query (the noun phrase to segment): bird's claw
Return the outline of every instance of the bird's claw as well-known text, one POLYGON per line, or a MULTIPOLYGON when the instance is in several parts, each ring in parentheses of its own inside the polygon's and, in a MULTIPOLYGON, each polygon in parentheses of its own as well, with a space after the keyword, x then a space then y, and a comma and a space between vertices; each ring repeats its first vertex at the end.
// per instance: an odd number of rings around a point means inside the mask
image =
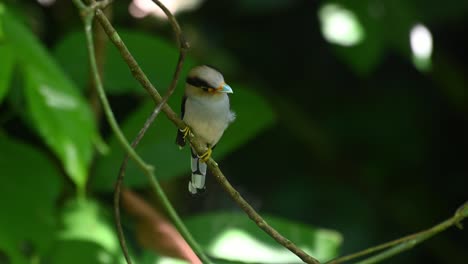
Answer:
POLYGON ((206 163, 210 158, 212 153, 212 149, 210 148, 208 148, 206 152, 200 156, 197 157, 203 162, 206 163))
POLYGON ((191 133, 191 130, 189 126, 186 126, 185 128, 180 131, 183 133, 183 138, 185 141, 186 137, 190 134, 188 133, 191 133))

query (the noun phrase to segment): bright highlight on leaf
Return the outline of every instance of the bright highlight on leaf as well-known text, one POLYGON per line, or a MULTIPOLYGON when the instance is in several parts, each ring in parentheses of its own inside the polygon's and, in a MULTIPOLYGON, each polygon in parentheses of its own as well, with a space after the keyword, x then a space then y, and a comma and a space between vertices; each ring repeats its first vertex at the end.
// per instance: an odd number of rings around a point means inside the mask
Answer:
POLYGON ((185 261, 173 258, 165 257, 163 257, 161 258, 154 263, 157 264, 186 264, 187 262, 185 261))
POLYGON ((422 71, 429 70, 431 65, 431 57, 433 49, 433 41, 432 36, 428 28, 421 24, 417 24, 410 30, 410 42, 411 48, 413 55, 413 62, 416 68, 422 71))
MULTIPOLYGON (((75 201, 70 201, 66 206, 63 216, 63 230, 60 231, 59 236, 59 240, 80 240, 93 242, 103 247, 105 255, 112 253, 116 254, 120 249, 117 238, 116 237, 113 228, 103 216, 102 210, 96 202, 89 200, 79 200, 75 201)), ((108 259, 110 256, 103 256, 103 252, 96 256, 102 260, 108 259)), ((102 263, 106 263, 104 260, 102 263)))
POLYGON ((78 102, 72 97, 67 94, 62 92, 59 90, 51 89, 49 86, 45 85, 40 85, 39 90, 40 94, 44 97, 46 104, 51 107, 56 108, 63 110, 67 110, 74 109, 78 106, 78 102))
MULTIPOLYGON (((227 229, 216 237, 214 242, 210 249, 217 257, 221 258, 251 262, 278 263, 288 263, 296 261, 297 257, 284 248, 279 245, 271 245, 263 242, 257 239, 253 236, 245 231, 235 228, 227 229), (232 250, 234 248, 237 250, 232 250)), ((310 249, 302 248, 302 249, 310 253, 310 249)))
MULTIPOLYGON (((225 260, 252 263, 294 263, 298 262, 298 258, 288 250, 282 247, 255 225, 251 220, 241 213, 227 212, 220 212, 218 213, 208 213, 193 217, 186 221, 188 227, 193 233, 195 237, 210 255, 225 260)), ((292 241, 294 241, 300 248, 321 261, 329 260, 337 256, 338 250, 342 242, 342 238, 340 234, 332 230, 310 227, 282 219, 269 216, 264 219, 279 232, 292 241)))
POLYGON ((322 34, 327 41, 334 44, 345 46, 353 46, 358 44, 363 41, 365 34, 363 27, 354 13, 350 10, 336 4, 324 4, 319 10, 319 14, 318 14, 321 25, 322 34))
MULTIPOLYGON (((153 15, 157 17, 165 19, 167 18, 163 11, 151 0, 133 0, 129 7, 129 12, 133 17, 140 18, 144 17, 148 15, 153 15)), ((162 3, 170 10, 172 14, 176 14, 178 12, 186 10, 191 10, 197 8, 201 4, 203 0, 161 0, 162 3)))

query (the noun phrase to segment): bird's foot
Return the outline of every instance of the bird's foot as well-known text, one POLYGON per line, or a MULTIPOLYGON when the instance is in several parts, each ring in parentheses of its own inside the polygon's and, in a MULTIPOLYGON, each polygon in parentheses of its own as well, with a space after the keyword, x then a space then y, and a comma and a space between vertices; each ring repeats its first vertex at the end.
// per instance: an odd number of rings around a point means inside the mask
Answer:
POLYGON ((183 139, 185 140, 187 136, 191 133, 191 130, 189 126, 186 126, 185 128, 180 131, 183 133, 183 139))
POLYGON ((212 149, 210 148, 208 148, 206 152, 200 156, 198 156, 201 161, 205 163, 210 159, 212 153, 212 149))

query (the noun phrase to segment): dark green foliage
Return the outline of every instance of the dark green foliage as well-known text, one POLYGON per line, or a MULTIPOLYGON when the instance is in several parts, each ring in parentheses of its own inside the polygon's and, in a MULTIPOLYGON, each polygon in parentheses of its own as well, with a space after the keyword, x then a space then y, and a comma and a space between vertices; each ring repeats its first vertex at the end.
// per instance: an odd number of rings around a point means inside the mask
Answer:
MULTIPOLYGON (((268 1, 264 0, 206 1, 200 8, 177 16, 192 46, 176 91, 168 104, 178 112, 186 74, 195 64, 213 64, 219 68, 234 91, 230 101, 237 117, 212 154, 228 178, 262 215, 267 212, 267 221, 281 233, 322 261, 426 228, 451 215, 466 199, 468 146, 466 61, 468 1, 383 0, 349 1, 268 1), (338 5, 355 15, 365 35, 357 45, 344 46, 328 43, 321 32, 319 9, 328 4, 338 5), (411 28, 419 22, 430 28, 434 41, 434 49, 429 68, 421 70, 414 66, 409 37, 411 28)), ((109 130, 105 119, 91 107, 92 96, 88 60, 82 24, 72 1, 58 1, 50 7, 42 7, 35 1, 7 1, 0 2, 0 263, 124 263, 114 229, 110 198, 124 153, 109 130)), ((161 113, 137 149, 142 158, 155 167, 155 173, 196 239, 216 263, 296 263, 297 259, 276 244, 241 213, 232 210, 233 204, 209 176, 206 197, 193 198, 186 193, 189 164, 188 146, 182 151, 175 145, 176 127, 161 113), (219 239, 223 234, 224 243, 239 243, 248 249, 222 251, 219 239)), ((128 15, 128 1, 113 1, 114 24, 137 61, 161 94, 166 93, 179 53, 166 23, 153 18, 135 19, 128 15)), ((103 82, 115 113, 127 138, 132 140, 154 107, 114 47, 108 43, 104 57, 103 82)), ((466 231, 452 230, 387 263, 463 263, 467 258, 466 231)), ((123 211, 124 227, 135 263, 156 263, 162 259, 139 245, 135 238, 135 221, 123 211)), ((146 193, 147 180, 131 161, 127 170, 125 185, 146 193)))
POLYGON ((0 134, 0 163, 2 183, 0 185, 0 207, 2 211, 0 219, 0 248, 9 258, 14 263, 29 263, 29 259, 42 255, 50 246, 54 239, 53 234, 57 226, 57 210, 54 205, 59 195, 62 180, 59 176, 59 170, 44 153, 37 150, 31 146, 0 134))

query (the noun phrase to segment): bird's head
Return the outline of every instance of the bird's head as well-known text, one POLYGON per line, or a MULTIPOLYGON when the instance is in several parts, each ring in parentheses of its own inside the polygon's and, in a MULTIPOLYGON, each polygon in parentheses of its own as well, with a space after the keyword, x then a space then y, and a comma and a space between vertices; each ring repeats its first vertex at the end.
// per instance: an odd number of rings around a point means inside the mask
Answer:
POLYGON ((187 95, 204 96, 217 96, 228 93, 234 93, 230 86, 225 83, 223 75, 220 72, 213 68, 205 65, 194 67, 191 71, 190 71, 186 80, 186 91, 187 95))

